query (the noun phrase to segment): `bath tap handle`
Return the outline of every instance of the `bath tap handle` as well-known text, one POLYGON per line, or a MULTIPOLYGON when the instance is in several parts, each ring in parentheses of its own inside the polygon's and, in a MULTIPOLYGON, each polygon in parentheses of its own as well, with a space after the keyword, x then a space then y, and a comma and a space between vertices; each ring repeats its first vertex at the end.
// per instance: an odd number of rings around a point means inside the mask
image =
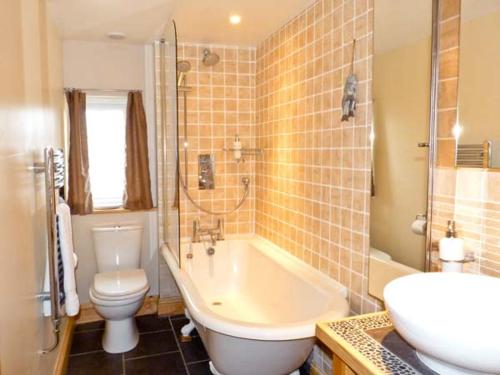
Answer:
POLYGON ((193 226, 192 239, 193 242, 199 242, 200 228, 200 224, 199 219, 195 219, 193 222, 193 226))
POLYGON ((221 241, 224 240, 224 221, 221 217, 219 220, 218 218, 217 231, 217 240, 221 241))

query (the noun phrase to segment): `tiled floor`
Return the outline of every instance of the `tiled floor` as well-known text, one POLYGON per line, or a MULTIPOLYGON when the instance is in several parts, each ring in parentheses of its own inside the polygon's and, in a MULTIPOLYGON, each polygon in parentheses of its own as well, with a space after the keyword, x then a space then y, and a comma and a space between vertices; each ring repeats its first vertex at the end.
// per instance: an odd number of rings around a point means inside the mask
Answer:
POLYGON ((208 356, 199 337, 195 335, 190 343, 180 343, 178 339, 181 327, 188 322, 184 316, 177 316, 169 318, 159 318, 154 315, 136 317, 137 324, 140 334, 139 344, 132 350, 123 354, 109 354, 103 351, 101 342, 104 326, 103 322, 88 323, 76 326, 71 349, 68 370, 68 375, 154 375, 158 374, 165 375, 211 375, 208 363, 208 356))

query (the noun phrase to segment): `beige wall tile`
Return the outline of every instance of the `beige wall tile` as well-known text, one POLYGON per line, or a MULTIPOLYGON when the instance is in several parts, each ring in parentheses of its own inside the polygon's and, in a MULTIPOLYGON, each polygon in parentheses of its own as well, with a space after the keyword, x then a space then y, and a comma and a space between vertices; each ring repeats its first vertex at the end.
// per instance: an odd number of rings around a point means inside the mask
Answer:
MULTIPOLYGON (((492 170, 464 169, 454 169, 455 140, 453 138, 452 130, 456 121, 457 105, 457 93, 459 54, 460 1, 444 0, 441 3, 440 26, 441 30, 440 79, 438 123, 438 158, 434 190, 433 225, 431 229, 435 248, 438 240, 443 236, 446 226, 446 221, 452 219, 456 221, 460 237, 464 238, 466 251, 474 253, 476 260, 465 268, 466 272, 482 273, 498 277, 500 276, 500 231, 496 228, 500 228, 500 172, 492 170)), ((431 269, 437 269, 438 264, 434 262, 431 269)))
POLYGON ((365 0, 320 0, 277 31, 257 47, 256 78, 257 146, 265 149, 264 157, 256 162, 257 185, 256 200, 256 232, 276 243, 316 268, 345 284, 350 290, 349 298, 353 311, 361 312, 365 307, 372 312, 377 303, 365 294, 367 279, 363 275, 367 262, 367 222, 369 193, 367 182, 370 167, 369 130, 372 117, 371 106, 364 104, 371 98, 372 2, 365 0), (359 79, 359 103, 356 119, 348 122, 340 122, 340 109, 344 82, 347 75, 352 54, 352 40, 355 36, 357 40, 355 71, 359 79))

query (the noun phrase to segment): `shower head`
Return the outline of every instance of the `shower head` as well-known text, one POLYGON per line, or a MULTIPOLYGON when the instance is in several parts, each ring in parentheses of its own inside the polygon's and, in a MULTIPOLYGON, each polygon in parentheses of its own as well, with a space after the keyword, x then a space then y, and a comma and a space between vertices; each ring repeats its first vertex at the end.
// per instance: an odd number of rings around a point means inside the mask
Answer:
POLYGON ((220 58, 217 54, 212 52, 208 49, 204 49, 203 53, 203 57, 202 61, 205 66, 210 67, 215 65, 219 62, 220 58))
POLYGON ((182 73, 186 73, 190 71, 191 69, 191 64, 189 61, 185 60, 181 60, 177 62, 177 68, 178 72, 182 73))
POLYGON ((177 62, 177 73, 178 71, 177 84, 178 86, 182 86, 186 73, 190 71, 191 69, 191 63, 185 60, 181 60, 177 62))

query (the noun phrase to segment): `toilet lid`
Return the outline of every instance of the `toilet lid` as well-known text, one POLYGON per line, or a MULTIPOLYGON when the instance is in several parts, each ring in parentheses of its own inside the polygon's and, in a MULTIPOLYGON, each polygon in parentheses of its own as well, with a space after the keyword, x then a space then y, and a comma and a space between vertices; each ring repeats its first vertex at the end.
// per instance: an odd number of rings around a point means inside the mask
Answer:
POLYGON ((148 282, 145 273, 143 269, 136 269, 132 270, 125 270, 99 273, 95 275, 93 288, 99 295, 113 297, 117 297, 132 294, 140 291, 144 289, 148 286, 148 282))

